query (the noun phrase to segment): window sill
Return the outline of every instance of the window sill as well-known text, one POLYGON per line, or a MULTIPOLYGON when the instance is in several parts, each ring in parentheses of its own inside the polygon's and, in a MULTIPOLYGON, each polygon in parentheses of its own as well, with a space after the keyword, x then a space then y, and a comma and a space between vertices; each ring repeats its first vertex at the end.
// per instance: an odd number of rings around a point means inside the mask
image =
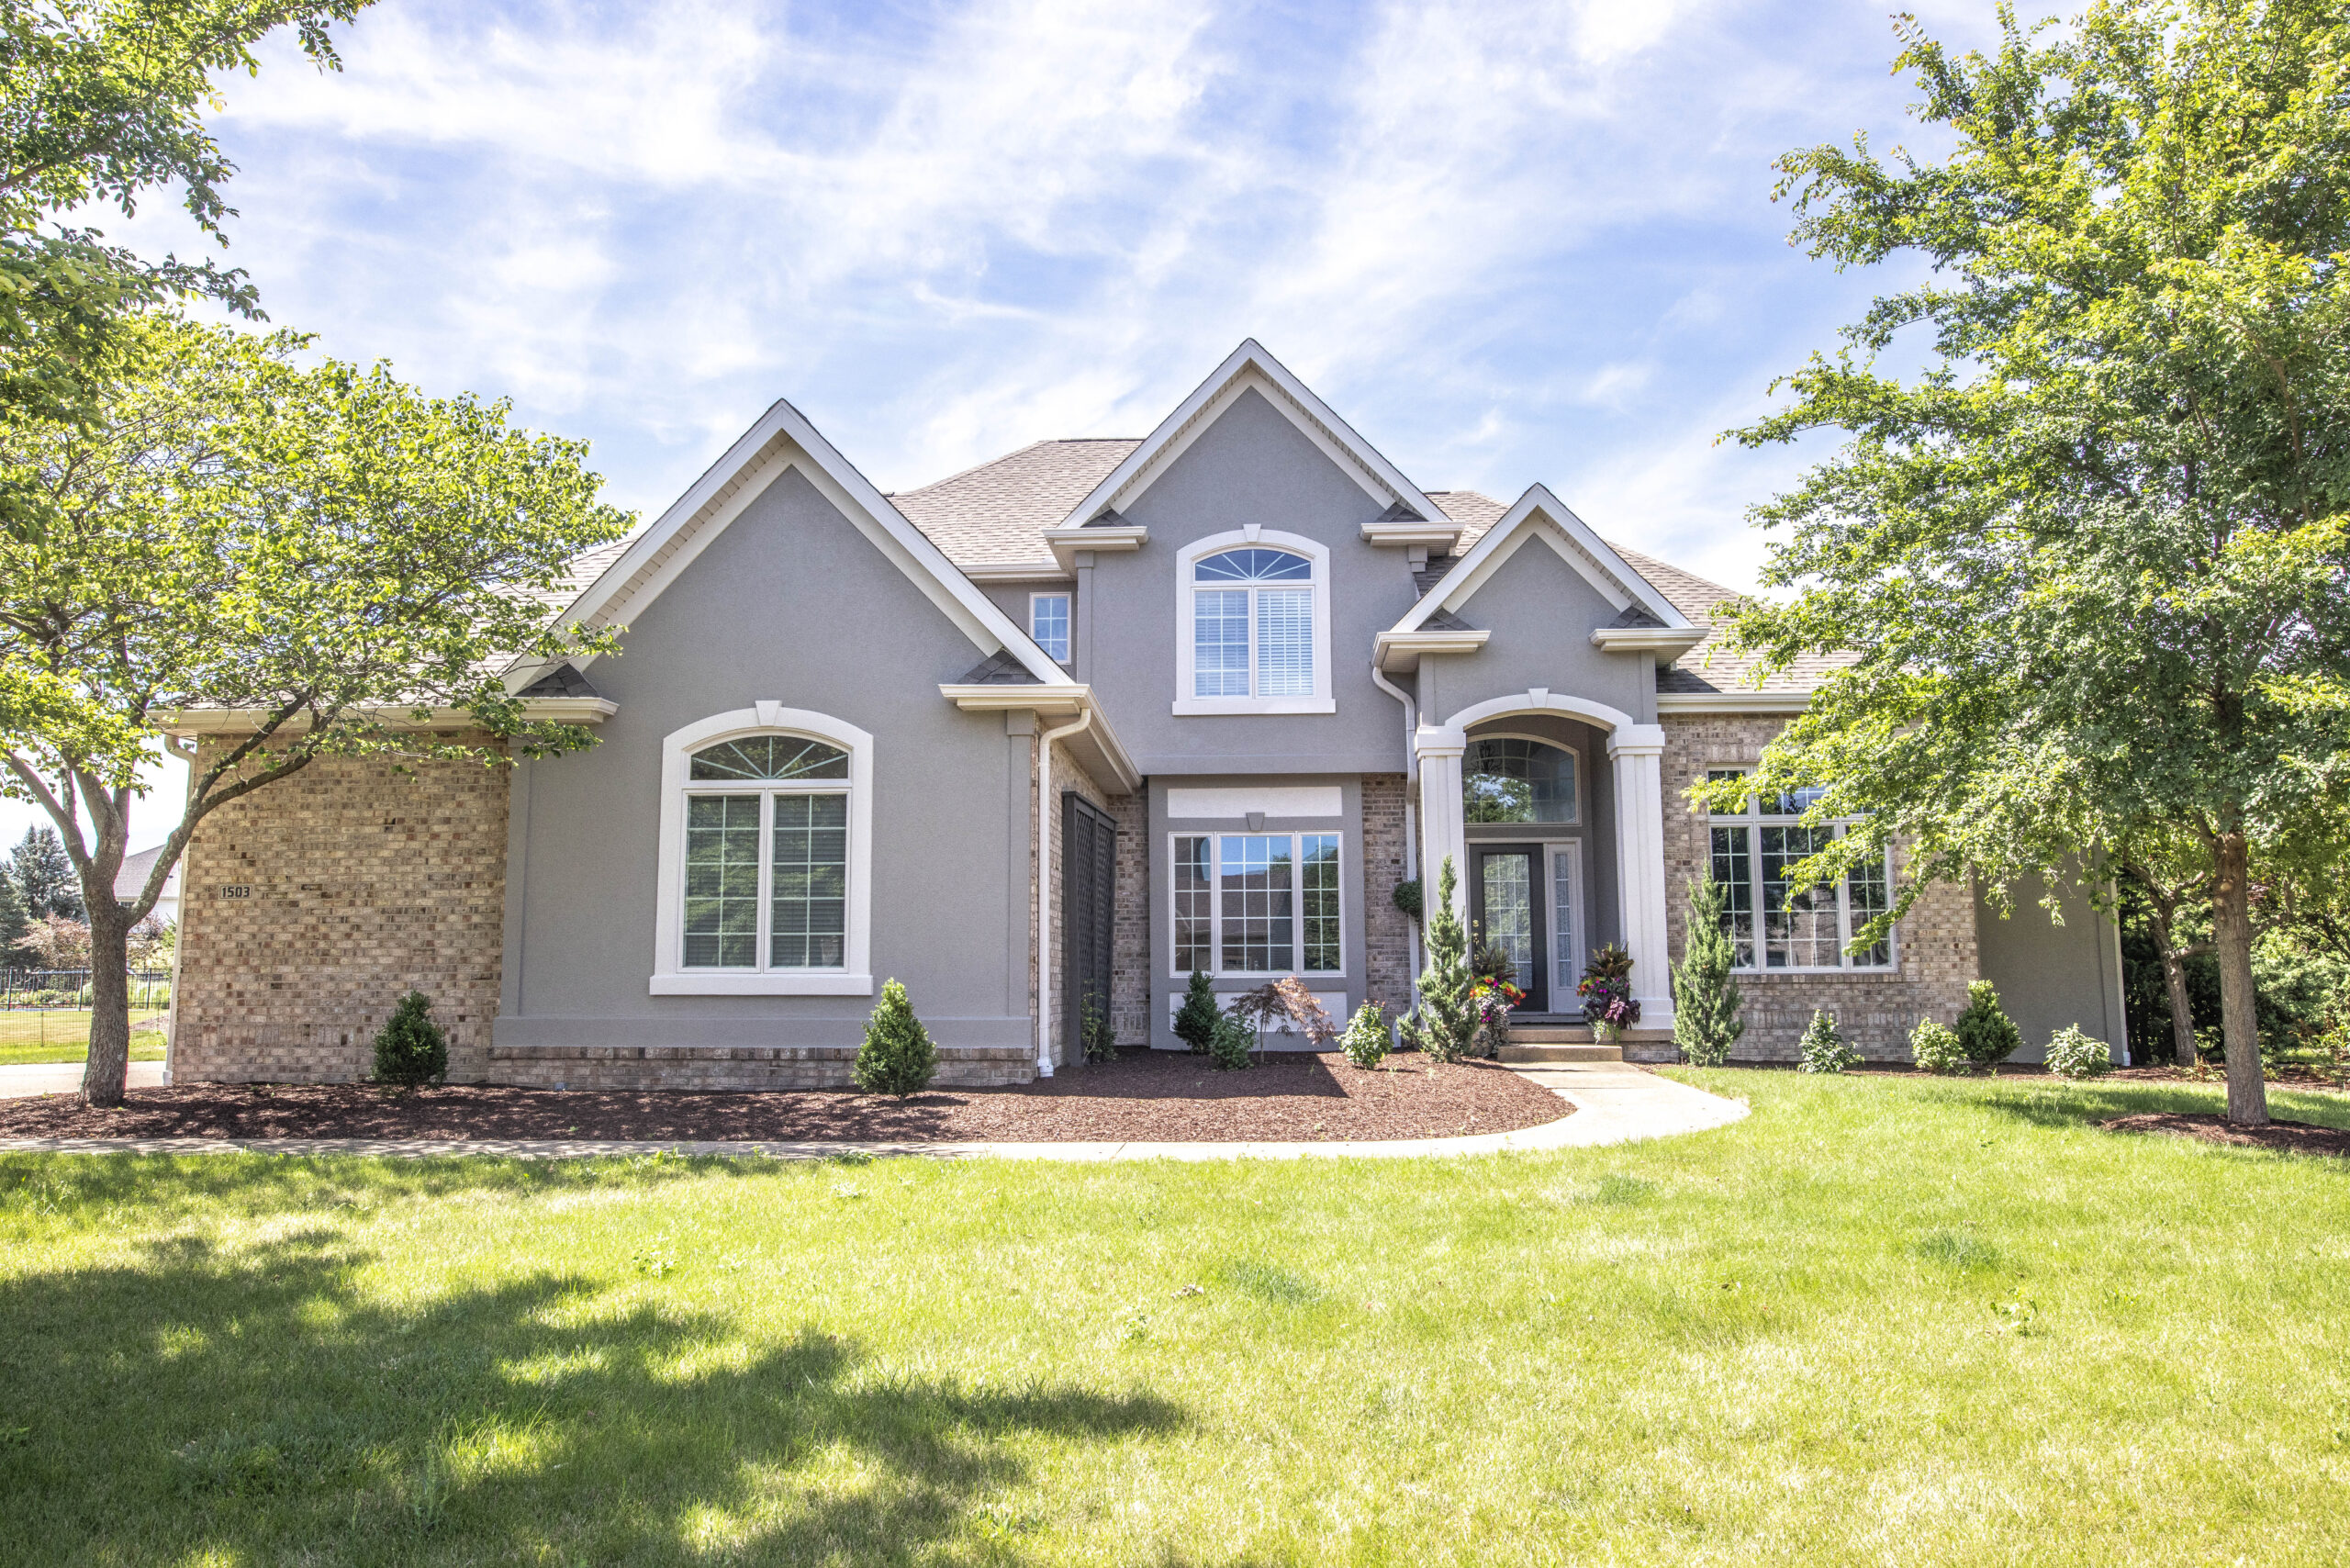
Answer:
POLYGON ((1314 714, 1337 712, 1335 699, 1313 698, 1255 699, 1251 698, 1177 698, 1171 707, 1175 716, 1314 714))
POLYGON ((649 994, 699 996, 755 995, 870 995, 873 991, 872 977, 834 971, 772 972, 711 971, 655 974, 649 980, 649 994))
POLYGON ((1729 971, 1732 975, 1748 978, 1844 976, 1855 978, 1879 978, 1899 975, 1898 965, 1863 967, 1813 967, 1734 968, 1729 971))

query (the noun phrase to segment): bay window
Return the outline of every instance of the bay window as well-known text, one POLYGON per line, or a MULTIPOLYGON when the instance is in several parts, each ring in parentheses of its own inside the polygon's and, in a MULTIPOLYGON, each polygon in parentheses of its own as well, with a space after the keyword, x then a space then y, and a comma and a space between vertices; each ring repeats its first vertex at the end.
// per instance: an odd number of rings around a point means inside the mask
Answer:
MULTIPOLYGON (((1841 823, 1807 826, 1798 820, 1819 798, 1808 789, 1761 801, 1750 795, 1740 813, 1712 812, 1709 821, 1712 878, 1724 888, 1724 925, 1732 944, 1734 967, 1741 970, 1887 969, 1894 964, 1890 936, 1855 953, 1847 950, 1856 933, 1890 906, 1889 866, 1882 856, 1854 868, 1840 883, 1797 886, 1788 875, 1793 868, 1846 831, 1841 823)), ((1744 777, 1741 769, 1709 772, 1709 782, 1744 777)))

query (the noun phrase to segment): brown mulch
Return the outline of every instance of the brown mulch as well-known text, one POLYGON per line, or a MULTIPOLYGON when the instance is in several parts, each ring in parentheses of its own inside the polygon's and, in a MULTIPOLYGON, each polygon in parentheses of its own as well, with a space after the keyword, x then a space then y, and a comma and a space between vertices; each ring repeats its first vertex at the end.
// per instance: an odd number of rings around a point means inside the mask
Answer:
MULTIPOLYGON (((2225 1070, 2223 1064, 2206 1064, 2199 1072, 2160 1063, 2116 1069, 2104 1076, 2104 1081, 2186 1082, 2225 1086, 2225 1070)), ((2299 1062, 2266 1066, 2263 1078, 2271 1085, 2301 1090, 2342 1089, 2348 1087, 2329 1071, 2299 1062)))
POLYGON ((2215 1113, 2141 1113, 2098 1123, 2104 1131, 2186 1137, 2220 1144, 2350 1158, 2350 1131, 2292 1121, 2275 1121, 2259 1127, 2236 1126, 2215 1113))
POLYGON ((1191 1054, 1133 1050, 1113 1062, 1065 1069, 1055 1079, 1002 1089, 938 1089, 901 1100, 850 1092, 557 1091, 468 1084, 396 1092, 369 1085, 202 1085, 130 1090, 121 1109, 94 1112, 69 1093, 0 1101, 0 1137, 308 1137, 696 1141, 1371 1141, 1501 1132, 1545 1124, 1571 1112, 1568 1102, 1495 1063, 1434 1066, 1408 1053, 1379 1070, 1356 1070, 1336 1053, 1268 1052, 1255 1070, 1218 1071, 1191 1054))

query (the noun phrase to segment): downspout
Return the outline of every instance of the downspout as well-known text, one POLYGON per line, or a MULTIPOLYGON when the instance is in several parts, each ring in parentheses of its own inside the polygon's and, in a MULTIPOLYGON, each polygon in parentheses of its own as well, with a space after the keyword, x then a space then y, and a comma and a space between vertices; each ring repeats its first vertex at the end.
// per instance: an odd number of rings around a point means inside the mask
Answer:
POLYGON ((1037 738, 1037 947, 1038 982, 1037 1003, 1037 1074, 1042 1079, 1055 1076, 1051 1052, 1052 990, 1052 963, 1049 916, 1052 857, 1050 833, 1051 789, 1051 746, 1056 741, 1083 732, 1092 722, 1093 711, 1090 704, 1080 718, 1066 725, 1040 733, 1037 738))
MULTIPOLYGON (((1386 678, 1375 656, 1370 667, 1373 683, 1403 703, 1404 717, 1404 743, 1406 793, 1404 807, 1404 864, 1417 879, 1422 877, 1416 851, 1416 812, 1414 787, 1417 780, 1416 741, 1417 716, 1416 699, 1386 678)), ((1419 1003, 1417 981, 1420 971, 1418 922, 1407 918, 1407 955, 1411 1008, 1416 1013, 1419 1003)), ((1424 911, 1427 893, 1423 878, 1422 896, 1424 911)))

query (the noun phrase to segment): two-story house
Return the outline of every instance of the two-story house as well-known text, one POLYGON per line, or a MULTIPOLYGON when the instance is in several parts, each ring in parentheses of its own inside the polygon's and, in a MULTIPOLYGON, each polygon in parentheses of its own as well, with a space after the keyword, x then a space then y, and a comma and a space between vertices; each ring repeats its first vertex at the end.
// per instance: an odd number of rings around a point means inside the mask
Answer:
POLYGON ((648 529, 581 562, 566 619, 625 630, 621 655, 513 673, 533 713, 596 726, 591 749, 503 769, 330 759, 214 814, 190 846, 171 1062, 175 1079, 352 1079, 395 997, 419 987, 453 1033, 453 1077, 524 1083, 753 1087, 841 1082, 882 982, 901 979, 940 1047, 945 1082, 1014 1082, 1074 1065, 1084 1013, 1103 1013, 1120 1043, 1175 1048, 1170 1016, 1192 970, 1231 992, 1295 973, 1339 1016, 1367 997, 1401 1011, 1422 955, 1395 890, 1452 859, 1463 913, 1514 962, 1530 1018, 1564 1018, 1591 948, 1626 944, 1645 1016, 1629 1055, 1670 1056, 1670 980, 1695 876, 1724 881, 1751 1022, 1740 1055, 1786 1057, 1814 1006, 1829 1008, 1869 1056, 1894 1057, 1919 1015, 1953 1016, 1974 978, 1994 977, 2034 1047, 2065 1023, 2123 1040, 2116 935, 2078 901, 2061 925, 2029 904, 2002 920, 1965 887, 1930 888, 1888 940, 1855 953, 1850 939, 1904 874, 1897 857, 1832 887, 1794 888, 1785 874, 1814 843, 1787 801, 1707 816, 1684 798, 1693 780, 1750 766, 1819 673, 1801 668, 1760 683, 1709 646, 1708 611, 1728 591, 1598 534, 1540 485, 1511 501, 1418 487, 1254 342, 1245 342, 1144 440, 1047 440, 919 489, 883 495, 789 405, 778 402, 648 529))

